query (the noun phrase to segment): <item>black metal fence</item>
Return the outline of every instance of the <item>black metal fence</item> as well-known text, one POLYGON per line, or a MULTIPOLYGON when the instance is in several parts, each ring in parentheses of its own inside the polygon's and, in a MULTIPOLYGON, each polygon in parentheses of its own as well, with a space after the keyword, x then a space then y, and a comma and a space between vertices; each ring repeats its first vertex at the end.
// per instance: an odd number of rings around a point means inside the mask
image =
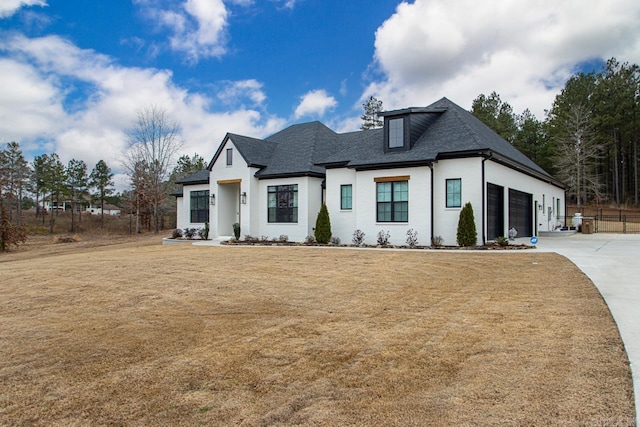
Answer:
MULTIPOLYGON (((581 224, 585 219, 592 221, 592 227, 589 231, 593 233, 622 233, 627 234, 640 233, 640 215, 630 215, 619 213, 614 215, 604 215, 582 216, 580 225, 576 228, 580 231, 584 232, 583 228, 581 224)), ((557 222, 564 225, 564 229, 575 229, 575 218, 572 216, 557 218, 557 222)))
POLYGON ((595 227, 595 233, 640 233, 640 215, 599 215, 594 217, 595 227))

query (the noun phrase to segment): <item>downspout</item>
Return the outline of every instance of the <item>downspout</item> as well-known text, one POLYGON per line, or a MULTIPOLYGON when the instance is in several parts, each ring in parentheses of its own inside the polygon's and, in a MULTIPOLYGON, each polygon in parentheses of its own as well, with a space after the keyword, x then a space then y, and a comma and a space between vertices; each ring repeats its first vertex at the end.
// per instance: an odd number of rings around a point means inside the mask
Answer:
POLYGON ((481 210, 482 208, 482 244, 486 246, 486 230, 487 226, 486 221, 486 193, 485 170, 485 162, 492 158, 492 153, 488 153, 490 154, 482 159, 481 170, 481 183, 482 205, 481 210))
POLYGON ((428 167, 429 166, 431 174, 430 184, 431 188, 430 195, 430 205, 431 203, 430 210, 431 210, 430 217, 430 225, 431 231, 430 242, 433 242, 434 234, 434 172, 433 163, 429 163, 428 167))

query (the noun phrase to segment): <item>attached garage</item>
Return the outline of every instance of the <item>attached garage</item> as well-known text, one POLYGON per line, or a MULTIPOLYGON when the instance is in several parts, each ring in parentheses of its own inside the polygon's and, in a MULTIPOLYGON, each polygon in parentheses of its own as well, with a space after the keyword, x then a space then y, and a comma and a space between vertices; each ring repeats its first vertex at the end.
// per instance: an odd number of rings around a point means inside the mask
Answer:
POLYGON ((532 219, 533 211, 531 194, 511 189, 509 189, 509 229, 516 228, 518 237, 529 237, 533 235, 532 219))
POLYGON ((487 236, 488 240, 494 240, 498 237, 505 236, 504 219, 504 187, 489 183, 487 185, 487 236))

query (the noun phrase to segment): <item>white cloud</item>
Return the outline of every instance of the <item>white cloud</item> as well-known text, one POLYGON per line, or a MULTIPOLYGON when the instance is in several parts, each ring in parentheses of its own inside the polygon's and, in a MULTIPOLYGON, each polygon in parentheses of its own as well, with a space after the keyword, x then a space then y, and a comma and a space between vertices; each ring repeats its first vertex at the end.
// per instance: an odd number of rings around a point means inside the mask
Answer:
POLYGON ((260 105, 266 100, 266 96, 262 89, 263 84, 254 79, 248 79, 248 80, 224 82, 223 88, 217 95, 219 99, 228 104, 231 103, 237 103, 247 97, 253 105, 260 105))
POLYGON ((283 7, 289 9, 293 9, 296 3, 296 0, 284 0, 283 3, 283 7))
MULTIPOLYGON (((196 63, 202 58, 219 57, 226 53, 226 45, 225 34, 229 12, 222 0, 187 0, 178 7, 171 9, 164 9, 156 7, 154 3, 144 0, 138 0, 134 2, 141 6, 144 12, 150 20, 158 22, 171 30, 172 34, 169 39, 171 49, 185 54, 187 62, 196 63)), ((249 5, 250 1, 244 0, 234 2, 234 4, 249 5)))
POLYGON ((44 0, 2 0, 0 3, 0 18, 4 18, 12 16, 15 13, 21 8, 25 6, 40 6, 42 7, 47 6, 47 2, 44 0))
POLYGON ((426 104, 445 95, 468 109, 477 95, 495 90, 519 112, 528 107, 540 117, 575 69, 577 64, 594 59, 606 59, 614 55, 620 60, 638 63, 640 59, 640 3, 631 0, 550 2, 545 0, 532 0, 525 2, 505 2, 501 0, 487 0, 481 4, 472 0, 449 1, 445 0, 417 0, 413 3, 401 3, 394 14, 377 29, 375 45, 375 64, 384 76, 384 80, 372 82, 363 95, 362 100, 372 94, 385 102, 385 109, 426 104))
MULTIPOLYGON (((182 125, 183 152, 190 154, 196 152, 209 160, 227 131, 258 137, 262 137, 280 130, 285 124, 285 120, 256 109, 230 106, 226 112, 212 111, 211 106, 218 97, 191 92, 173 83, 171 71, 119 66, 110 58, 90 50, 81 49, 64 39, 54 36, 30 39, 19 34, 0 41, 0 73, 3 77, 0 81, 0 140, 15 140, 20 143, 28 157, 43 151, 58 153, 65 164, 71 157, 83 160, 92 167, 101 158, 118 174, 126 145, 125 130, 132 126, 137 109, 153 104, 166 108, 170 117, 182 125)), ((237 82, 225 82, 225 86, 258 104, 266 100, 261 83, 254 79, 237 82)))
POLYGON ((301 97, 301 101, 295 110, 294 115, 296 119, 306 116, 323 116, 327 110, 334 109, 337 105, 337 101, 333 96, 329 96, 325 90, 320 89, 318 90, 314 90, 307 93, 301 97))

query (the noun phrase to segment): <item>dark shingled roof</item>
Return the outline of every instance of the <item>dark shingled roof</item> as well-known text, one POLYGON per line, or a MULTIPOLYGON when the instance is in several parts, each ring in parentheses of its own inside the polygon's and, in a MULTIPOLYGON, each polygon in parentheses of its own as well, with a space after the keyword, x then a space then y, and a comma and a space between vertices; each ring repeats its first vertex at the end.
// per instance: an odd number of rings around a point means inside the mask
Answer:
POLYGON ((269 143, 264 140, 233 134, 228 134, 229 139, 233 142, 235 146, 250 167, 257 167, 261 168, 266 167, 276 148, 276 144, 269 143))
MULTIPOLYGON (((208 184, 209 182, 210 170, 205 169, 196 172, 181 179, 175 182, 178 184, 187 185, 208 184)), ((177 189, 170 194, 172 196, 179 197, 183 196, 183 190, 181 185, 180 188, 177 189)))
POLYGON ((196 172, 180 180, 176 181, 176 184, 185 184, 190 185, 201 184, 205 184, 209 183, 209 170, 205 169, 196 172))
POLYGON ((255 175, 261 178, 302 175, 324 176, 326 168, 316 165, 332 153, 343 148, 338 139, 338 134, 318 121, 293 125, 267 138, 268 142, 275 143, 276 147, 267 166, 255 175))
POLYGON ((465 153, 479 153, 490 152, 517 163, 540 174, 549 176, 545 171, 511 145, 470 113, 446 98, 442 99, 424 108, 412 108, 383 113, 385 115, 396 115, 406 113, 419 113, 429 115, 428 126, 410 150, 391 152, 384 151, 382 130, 358 132, 358 137, 352 140, 353 145, 348 148, 325 159, 321 164, 328 166, 342 165, 357 168, 375 167, 381 165, 406 164, 427 164, 436 160, 465 153))
MULTIPOLYGON (((272 178, 294 176, 325 176, 325 167, 348 167, 358 169, 369 169, 431 164, 439 159, 469 156, 484 156, 558 185, 562 185, 470 113, 446 98, 442 99, 426 107, 415 107, 381 113, 386 117, 410 114, 415 118, 411 126, 411 149, 385 152, 383 129, 366 130, 339 134, 318 121, 293 125, 265 139, 259 139, 228 133, 224 140, 230 139, 249 166, 260 168, 255 176, 259 178, 272 178)), ((221 154, 223 142, 209 165, 209 169, 221 154)), ((196 178, 188 177, 180 183, 195 183, 196 178)))

